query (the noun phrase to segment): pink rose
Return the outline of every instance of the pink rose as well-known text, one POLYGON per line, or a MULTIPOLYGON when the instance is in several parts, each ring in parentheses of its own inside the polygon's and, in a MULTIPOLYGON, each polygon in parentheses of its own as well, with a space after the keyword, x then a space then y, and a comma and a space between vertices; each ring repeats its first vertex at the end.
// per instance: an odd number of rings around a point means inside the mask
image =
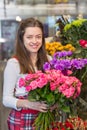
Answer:
POLYGON ((25 80, 22 78, 20 78, 19 81, 19 87, 21 87, 25 86, 25 80))

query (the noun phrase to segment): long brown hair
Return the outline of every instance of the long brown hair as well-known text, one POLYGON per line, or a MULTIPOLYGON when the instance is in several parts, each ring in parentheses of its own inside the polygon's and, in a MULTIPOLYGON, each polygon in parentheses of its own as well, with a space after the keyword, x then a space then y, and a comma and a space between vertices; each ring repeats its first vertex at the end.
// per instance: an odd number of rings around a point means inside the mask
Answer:
POLYGON ((16 38, 16 48, 15 55, 17 58, 19 62, 20 66, 21 73, 26 73, 30 72, 34 73, 35 71, 33 66, 32 61, 30 58, 29 50, 28 52, 24 45, 23 40, 23 36, 25 32, 25 29, 28 27, 39 27, 41 29, 42 33, 42 45, 38 52, 37 58, 38 57, 36 64, 38 70, 43 70, 43 64, 47 61, 48 61, 45 48, 45 43, 44 34, 43 25, 39 20, 32 18, 28 18, 26 19, 21 21, 20 25, 19 26, 16 38))

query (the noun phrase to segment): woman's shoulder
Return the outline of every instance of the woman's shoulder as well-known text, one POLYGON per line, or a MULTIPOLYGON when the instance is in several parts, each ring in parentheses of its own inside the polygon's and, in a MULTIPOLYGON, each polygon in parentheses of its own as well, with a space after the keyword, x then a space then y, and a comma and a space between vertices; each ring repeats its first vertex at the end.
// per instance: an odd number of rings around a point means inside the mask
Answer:
POLYGON ((8 59, 7 63, 17 63, 18 64, 19 63, 17 59, 18 58, 13 57, 9 59, 8 59))
POLYGON ((17 59, 13 57, 9 59, 8 58, 7 65, 8 66, 13 67, 17 68, 15 67, 20 68, 19 65, 19 63, 17 59))
POLYGON ((8 71, 10 72, 19 73, 20 73, 20 66, 18 60, 15 58, 11 58, 7 60, 7 65, 6 63, 5 71, 9 72, 8 71))

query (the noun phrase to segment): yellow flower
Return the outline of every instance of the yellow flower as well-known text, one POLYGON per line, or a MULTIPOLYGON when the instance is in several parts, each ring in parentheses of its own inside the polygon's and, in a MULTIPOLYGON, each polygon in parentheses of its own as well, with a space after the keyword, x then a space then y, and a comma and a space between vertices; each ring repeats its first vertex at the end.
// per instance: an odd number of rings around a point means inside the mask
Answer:
POLYGON ((73 46, 71 45, 73 44, 68 44, 64 46, 64 45, 61 44, 61 42, 48 42, 44 45, 46 46, 46 50, 49 55, 53 55, 55 52, 59 51, 68 50, 66 51, 72 50, 70 51, 75 51, 75 47, 73 46))
POLYGON ((67 44, 66 46, 65 44, 65 49, 68 50, 75 51, 75 47, 73 46, 71 45, 73 44, 67 44))

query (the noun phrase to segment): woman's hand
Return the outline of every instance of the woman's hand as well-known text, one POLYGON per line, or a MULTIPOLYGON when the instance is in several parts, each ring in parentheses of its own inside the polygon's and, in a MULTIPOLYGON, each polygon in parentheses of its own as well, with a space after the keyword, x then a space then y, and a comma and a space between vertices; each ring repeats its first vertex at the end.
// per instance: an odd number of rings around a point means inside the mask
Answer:
POLYGON ((25 100, 20 100, 20 98, 17 102, 17 106, 18 108, 22 108, 29 109, 27 108, 34 110, 36 110, 42 112, 47 112, 48 108, 48 106, 43 100, 42 102, 36 101, 37 102, 33 101, 29 101, 24 99, 25 100))
POLYGON ((48 105, 44 102, 43 101, 41 102, 37 101, 39 102, 34 102, 36 101, 32 102, 29 101, 28 105, 30 109, 37 110, 41 112, 47 112, 48 108, 48 105))
POLYGON ((58 108, 58 103, 53 104, 55 105, 50 106, 50 110, 51 112, 57 108, 58 108))

